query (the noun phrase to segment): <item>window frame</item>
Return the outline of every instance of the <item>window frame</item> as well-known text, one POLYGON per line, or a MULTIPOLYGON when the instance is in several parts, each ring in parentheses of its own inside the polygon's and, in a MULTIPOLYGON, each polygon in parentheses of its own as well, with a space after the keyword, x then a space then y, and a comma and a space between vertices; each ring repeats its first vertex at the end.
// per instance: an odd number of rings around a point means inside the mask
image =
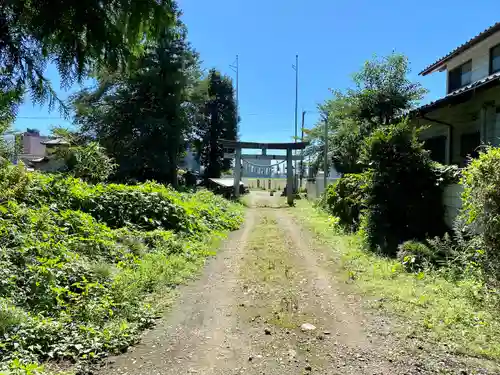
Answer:
POLYGON ((473 158, 477 158, 479 156, 479 152, 478 149, 481 145, 481 134, 480 130, 476 130, 478 131, 472 131, 460 134, 459 154, 461 158, 465 158, 469 156, 473 158), (468 137, 468 141, 469 143, 472 137, 476 138, 477 137, 478 142, 473 143, 477 143, 477 145, 474 149, 466 150, 464 148, 464 143, 466 143, 466 138, 464 137, 468 137))
POLYGON ((469 60, 463 63, 449 71, 448 72, 448 94, 461 88, 472 83, 472 59, 469 59, 469 60), (450 75, 460 69, 460 86, 458 87, 453 88, 451 91, 451 87, 450 82, 451 84, 450 75), (462 83, 463 69, 464 66, 470 64, 470 69, 471 77, 470 82, 466 83, 462 83))
MULTIPOLYGON (((495 71, 493 71, 493 50, 497 48, 499 49, 499 53, 500 51, 500 43, 498 43, 490 48, 489 53, 489 75, 491 75, 500 72, 500 67, 495 71)), ((498 57, 500 60, 500 55, 498 57)))
POLYGON ((427 138, 423 140, 424 145, 424 149, 428 151, 430 155, 431 160, 438 162, 442 164, 446 164, 446 150, 448 138, 446 135, 438 135, 427 138), (431 146, 439 146, 439 150, 435 149, 433 150, 431 146))

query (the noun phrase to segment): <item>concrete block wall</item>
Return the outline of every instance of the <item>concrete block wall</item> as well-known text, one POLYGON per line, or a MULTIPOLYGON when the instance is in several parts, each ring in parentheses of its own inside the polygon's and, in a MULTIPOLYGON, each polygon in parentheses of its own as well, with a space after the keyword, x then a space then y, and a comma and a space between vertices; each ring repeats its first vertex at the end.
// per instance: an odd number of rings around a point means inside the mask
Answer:
POLYGON ((450 227, 452 227, 453 223, 459 212, 462 206, 461 195, 463 191, 463 186, 458 184, 452 184, 445 187, 443 193, 443 203, 445 211, 444 218, 446 224, 450 227))
MULTIPOLYGON (((306 184, 307 196, 307 198, 311 200, 315 200, 319 198, 324 191, 325 191, 324 180, 323 178, 317 178, 314 180, 308 180, 306 184)), ((335 177, 337 178, 328 178, 327 181, 327 186, 328 186, 334 183, 340 177, 335 177)))

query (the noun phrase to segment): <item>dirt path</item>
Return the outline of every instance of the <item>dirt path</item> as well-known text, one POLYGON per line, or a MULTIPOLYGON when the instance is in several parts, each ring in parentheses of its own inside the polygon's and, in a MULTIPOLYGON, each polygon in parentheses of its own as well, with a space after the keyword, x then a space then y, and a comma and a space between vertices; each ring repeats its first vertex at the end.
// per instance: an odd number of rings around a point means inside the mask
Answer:
POLYGON ((426 362, 427 355, 421 353, 422 348, 407 342, 404 347, 388 334, 390 330, 384 320, 365 315, 359 298, 351 294, 350 287, 336 278, 326 266, 335 261, 327 253, 316 248, 309 234, 297 225, 286 209, 278 208, 278 200, 262 192, 250 194, 250 203, 257 207, 248 210, 244 227, 231 235, 217 256, 209 262, 202 278, 183 288, 180 299, 157 327, 145 334, 141 344, 125 355, 111 359, 102 370, 102 374, 138 375, 181 374, 264 374, 272 375, 291 374, 423 374, 446 373, 468 374, 455 371, 457 365, 431 360, 426 362), (299 327, 306 322, 317 327, 310 331, 304 331, 299 327))

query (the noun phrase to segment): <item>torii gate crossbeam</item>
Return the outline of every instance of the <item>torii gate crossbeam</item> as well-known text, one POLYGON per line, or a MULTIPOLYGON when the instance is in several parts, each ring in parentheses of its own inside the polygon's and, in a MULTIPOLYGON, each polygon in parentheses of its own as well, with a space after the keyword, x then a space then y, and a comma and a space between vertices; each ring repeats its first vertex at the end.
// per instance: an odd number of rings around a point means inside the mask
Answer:
MULTIPOLYGON (((292 162, 294 158, 292 154, 292 150, 302 150, 309 144, 305 142, 281 143, 268 143, 246 142, 227 140, 219 140, 218 142, 225 148, 230 149, 234 149, 234 154, 225 154, 225 157, 230 158, 234 157, 235 161, 234 178, 234 192, 236 197, 239 197, 239 189, 241 177, 241 171, 242 149, 262 149, 262 156, 276 160, 285 159, 285 156, 279 155, 267 155, 267 149, 286 150, 287 172, 287 189, 286 193, 287 197, 287 201, 289 205, 293 205, 293 187, 294 183, 293 174, 293 167, 292 162)), ((248 157, 248 155, 244 155, 244 157, 248 157)))

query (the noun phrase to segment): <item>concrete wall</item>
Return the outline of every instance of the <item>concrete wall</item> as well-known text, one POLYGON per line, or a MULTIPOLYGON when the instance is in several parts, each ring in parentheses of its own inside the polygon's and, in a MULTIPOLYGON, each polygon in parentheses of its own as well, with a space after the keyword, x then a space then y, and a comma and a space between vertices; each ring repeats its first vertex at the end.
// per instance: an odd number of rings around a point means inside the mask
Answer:
POLYGON ((462 205, 461 196, 463 189, 462 185, 457 184, 453 184, 445 187, 443 193, 443 203, 445 211, 444 218, 446 224, 450 227, 452 227, 454 221, 457 216, 462 205))
MULTIPOLYGON (((315 200, 319 198, 323 193, 325 191, 324 180, 322 176, 321 178, 317 178, 314 180, 308 180, 306 184, 307 196, 308 200, 315 200)), ((340 177, 336 177, 334 178, 328 178, 327 181, 327 186, 328 186, 334 183, 340 177)))

